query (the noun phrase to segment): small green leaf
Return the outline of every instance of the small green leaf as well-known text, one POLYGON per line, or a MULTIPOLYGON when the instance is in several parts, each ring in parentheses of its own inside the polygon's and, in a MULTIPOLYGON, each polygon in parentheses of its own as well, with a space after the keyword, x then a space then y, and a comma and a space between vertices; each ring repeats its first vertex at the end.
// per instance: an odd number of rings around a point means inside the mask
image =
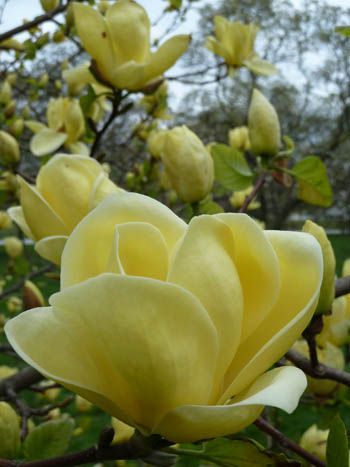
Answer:
POLYGON ((341 34, 347 37, 350 37, 350 26, 337 26, 335 30, 336 32, 341 34))
POLYGON ((28 435, 24 443, 24 456, 29 460, 43 459, 51 457, 63 455, 67 449, 74 429, 74 421, 69 418, 60 418, 62 419, 45 422, 33 429, 28 435))
POLYGON ((327 442, 326 454, 327 462, 327 467, 349 467, 349 450, 348 445, 347 434, 345 426, 342 420, 338 414, 333 420, 330 427, 330 430, 327 442))
POLYGON ((284 147, 282 151, 280 151, 278 155, 281 156, 289 156, 294 152, 295 148, 295 144, 292 138, 287 135, 284 135, 282 138, 285 147, 284 147))
POLYGON ((333 196, 332 189, 329 182, 325 166, 319 158, 315 156, 308 156, 296 164, 290 172, 291 174, 295 176, 298 182, 298 190, 297 192, 298 198, 310 204, 318 205, 324 207, 329 207, 333 201, 333 196))
POLYGON ((252 183, 253 175, 249 166, 243 154, 235 148, 222 144, 216 144, 211 147, 211 152, 214 162, 216 180, 225 188, 230 191, 239 191, 248 188, 252 183))
POLYGON ((216 214, 224 212, 224 209, 217 203, 210 198, 212 197, 208 197, 199 202, 199 210, 200 214, 216 214))
POLYGON ((91 85, 88 85, 88 93, 80 97, 80 105, 84 115, 87 115, 91 108, 96 98, 97 97, 95 92, 91 85))

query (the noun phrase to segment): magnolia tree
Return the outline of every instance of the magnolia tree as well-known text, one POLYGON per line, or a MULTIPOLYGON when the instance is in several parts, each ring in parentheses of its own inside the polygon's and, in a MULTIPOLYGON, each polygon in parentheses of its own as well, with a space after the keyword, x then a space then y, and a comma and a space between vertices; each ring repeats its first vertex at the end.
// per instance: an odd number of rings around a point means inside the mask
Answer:
MULTIPOLYGON (((190 35, 170 35, 195 1, 167 0, 157 22, 167 21, 166 39, 153 41, 151 22, 144 8, 133 0, 101 1, 41 0, 43 14, 0 35, 1 63, 0 117, 1 203, 0 222, 7 259, 2 280, 2 328, 0 351, 0 466, 72 466, 84 464, 113 465, 109 462, 127 460, 129 465, 305 466, 348 467, 347 433, 340 416, 321 426, 314 425, 294 440, 278 428, 274 414, 293 412, 299 404, 318 406, 345 404, 350 375, 344 369, 350 325, 350 262, 344 262, 343 278, 335 279, 335 254, 323 228, 310 219, 301 232, 269 231, 250 214, 257 209, 267 180, 276 182, 286 190, 297 184, 297 197, 307 203, 326 207, 332 205, 332 191, 323 162, 313 155, 294 161, 294 142, 280 131, 279 115, 259 89, 253 89, 245 126, 232 128, 225 144, 205 144, 186 126, 173 126, 166 99, 177 74, 168 83, 166 75, 191 45, 190 35), (123 128, 123 146, 138 149, 137 162, 116 172, 118 153, 108 154, 103 148, 111 128, 123 128), (62 47, 56 43, 67 44, 69 60, 62 58, 60 68, 37 76, 32 63, 40 53, 62 47), (41 30, 47 22, 55 24, 51 33, 41 30)), ((277 68, 254 52, 258 27, 218 16, 213 19, 213 33, 203 45, 216 59, 215 67, 197 72, 215 74, 214 80, 234 80, 244 67, 253 76, 277 73, 277 68)), ((335 33, 349 34, 345 26, 335 33)))

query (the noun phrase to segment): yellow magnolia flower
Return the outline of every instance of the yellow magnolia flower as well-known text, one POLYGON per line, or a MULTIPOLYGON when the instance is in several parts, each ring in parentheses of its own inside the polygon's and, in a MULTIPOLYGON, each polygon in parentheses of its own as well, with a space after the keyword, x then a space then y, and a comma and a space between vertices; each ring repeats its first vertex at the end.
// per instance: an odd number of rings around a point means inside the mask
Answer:
MULTIPOLYGON (((245 201, 246 197, 250 195, 253 190, 253 186, 251 186, 246 189, 241 191, 237 191, 233 193, 229 200, 231 205, 235 208, 239 208, 242 207, 245 201)), ((248 206, 248 210, 252 210, 259 209, 261 205, 260 202, 255 200, 255 197, 248 206)))
POLYGON ((195 134, 184 125, 159 133, 158 144, 163 145, 160 150, 161 158, 165 168, 165 173, 172 187, 183 201, 189 202, 193 202, 201 200, 208 194, 212 187, 214 179, 214 166, 212 158, 209 151, 195 134))
POLYGON ((328 341, 337 346, 341 346, 344 345, 350 341, 350 318, 347 312, 348 302, 346 296, 342 296, 335 299, 332 305, 332 311, 330 315, 323 315, 323 327, 321 333, 317 335, 317 341, 319 345, 324 345, 328 341))
POLYGON ((270 63, 260 58, 254 50, 254 44, 259 28, 252 23, 248 24, 244 24, 238 21, 232 22, 221 16, 215 16, 214 21, 214 27, 215 37, 208 37, 206 43, 206 47, 215 54, 224 58, 226 64, 233 68, 245 66, 255 73, 266 75, 276 73, 276 68, 270 63))
POLYGON ((0 133, 0 160, 5 164, 11 164, 19 162, 20 158, 20 151, 18 143, 16 139, 10 134, 6 132, 1 130, 0 133))
POLYGON ((322 430, 318 428, 316 424, 314 424, 305 431, 301 437, 299 442, 300 446, 323 461, 326 461, 326 449, 327 441, 329 433, 329 430, 322 430))
POLYGON ((32 238, 37 242, 35 248, 40 255, 59 265, 61 253, 67 237, 80 220, 106 196, 111 193, 121 191, 108 177, 100 164, 93 159, 86 156, 77 155, 57 154, 39 170, 35 187, 19 177, 21 188, 20 198, 21 206, 13 207, 8 210, 11 217, 28 237, 32 238))
POLYGON ((35 133, 30 143, 30 150, 36 156, 43 156, 52 153, 62 146, 62 145, 72 153, 88 155, 88 150, 85 144, 78 140, 85 134, 85 120, 78 100, 64 97, 58 98, 50 98, 47 110, 47 118, 48 126, 36 121, 25 121, 26 126, 35 133))
POLYGON ((248 128, 249 127, 243 126, 239 127, 237 127, 231 130, 229 130, 228 137, 230 146, 242 151, 246 151, 250 150, 250 144, 248 128))
POLYGON ((104 16, 98 11, 87 5, 80 3, 73 3, 76 27, 84 48, 95 62, 97 70, 103 81, 108 83, 113 87, 121 89, 127 89, 135 91, 140 90, 159 77, 168 69, 173 66, 182 54, 187 50, 190 40, 190 35, 178 35, 171 38, 161 45, 157 51, 153 53, 150 49, 150 21, 146 12, 142 6, 131 0, 119 0, 108 7, 104 16))
POLYGON ((269 369, 289 348, 309 322, 317 302, 322 278, 322 256, 318 242, 306 233, 264 231, 246 215, 229 213, 194 217, 188 226, 165 206, 153 199, 139 194, 125 192, 119 195, 111 195, 79 223, 68 239, 62 256, 61 291, 50 298, 50 306, 27 311, 6 323, 7 338, 20 356, 46 376, 59 382, 125 423, 138 429, 145 435, 159 434, 174 442, 201 440, 237 432, 253 422, 267 404, 292 412, 307 384, 303 371, 291 366, 269 369))
POLYGON ((10 459, 14 459, 18 455, 20 447, 20 419, 17 414, 11 406, 6 402, 0 401, 0 437, 1 441, 0 446, 0 457, 10 459))

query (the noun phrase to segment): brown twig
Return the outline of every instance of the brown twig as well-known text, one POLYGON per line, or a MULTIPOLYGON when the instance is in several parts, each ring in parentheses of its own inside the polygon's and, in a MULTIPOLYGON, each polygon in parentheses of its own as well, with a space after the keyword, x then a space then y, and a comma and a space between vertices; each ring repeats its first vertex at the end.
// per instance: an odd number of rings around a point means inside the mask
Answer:
POLYGON ((350 373, 333 368, 325 365, 319 362, 317 367, 312 367, 311 361, 298 352, 294 350, 289 350, 285 355, 285 357, 306 373, 308 375, 314 378, 321 379, 330 379, 338 382, 350 387, 350 373))
POLYGON ((297 455, 311 463, 311 465, 318 467, 326 467, 326 463, 317 457, 307 451, 290 439, 286 437, 283 433, 278 430, 261 417, 259 417, 254 423, 260 430, 266 433, 270 436, 281 446, 297 454, 297 455))
POLYGON ((38 371, 31 367, 26 367, 15 374, 7 378, 0 380, 0 397, 5 397, 7 391, 9 387, 17 393, 22 390, 30 387, 31 385, 39 383, 44 378, 38 371))
POLYGON ((71 0, 66 0, 68 1, 64 4, 61 3, 58 7, 46 13, 36 17, 34 19, 14 28, 7 31, 1 34, 0 35, 0 42, 10 38, 20 33, 28 30, 42 23, 50 20, 54 17, 60 13, 64 12, 67 8, 71 0))
POLYGON ((335 296, 336 298, 347 294, 350 293, 350 276, 346 276, 336 280, 335 287, 335 296))
POLYGON ((246 197, 242 206, 239 211, 241 213, 245 213, 250 204, 264 185, 266 180, 267 175, 266 171, 259 176, 251 193, 246 197))

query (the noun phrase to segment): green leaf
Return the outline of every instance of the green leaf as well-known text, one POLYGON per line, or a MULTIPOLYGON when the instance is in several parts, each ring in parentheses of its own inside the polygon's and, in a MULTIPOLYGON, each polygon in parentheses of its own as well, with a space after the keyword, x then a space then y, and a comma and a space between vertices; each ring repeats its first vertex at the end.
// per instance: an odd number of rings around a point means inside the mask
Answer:
POLYGON ((199 210, 200 214, 214 214, 223 213, 224 209, 217 203, 210 198, 212 197, 207 197, 199 203, 199 210))
POLYGON ((349 450, 348 445, 347 434, 345 426, 342 420, 339 415, 336 415, 333 420, 330 426, 330 430, 329 435, 327 441, 326 453, 327 463, 327 467, 349 467, 349 450))
POLYGON ((295 144, 292 138, 291 139, 288 135, 284 135, 282 138, 284 145, 285 146, 283 150, 279 152, 278 156, 289 156, 294 152, 295 148, 295 144))
POLYGON ((347 37, 350 37, 350 26, 340 26, 336 27, 335 31, 347 37))
POLYGON ((318 205, 324 207, 329 207, 333 201, 333 196, 332 189, 329 182, 325 166, 319 158, 315 156, 308 156, 297 163, 289 173, 295 176, 298 182, 298 190, 297 192, 298 198, 310 204, 318 205))
POLYGON ((60 418, 62 419, 45 422, 33 429, 28 435, 24 443, 24 456, 29 460, 43 459, 51 457, 63 455, 67 449, 74 429, 74 421, 69 418, 60 418))
POLYGON ((80 97, 80 105, 85 116, 86 115, 87 115, 91 108, 96 98, 97 97, 95 92, 91 85, 88 85, 87 94, 84 95, 80 97))
POLYGON ((225 188, 230 191, 238 191, 246 189, 252 184, 253 176, 250 167, 249 167, 243 154, 235 148, 222 144, 216 144, 211 147, 211 152, 214 162, 216 180, 225 188))

